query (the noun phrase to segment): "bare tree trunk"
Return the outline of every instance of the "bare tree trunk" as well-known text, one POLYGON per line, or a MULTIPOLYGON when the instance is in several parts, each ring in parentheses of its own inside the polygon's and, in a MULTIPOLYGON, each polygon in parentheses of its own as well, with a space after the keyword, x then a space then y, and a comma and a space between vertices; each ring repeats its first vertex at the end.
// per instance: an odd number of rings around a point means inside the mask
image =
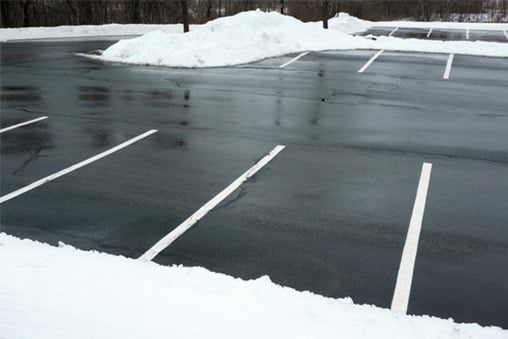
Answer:
POLYGON ((23 26, 26 27, 30 26, 29 13, 30 2, 29 1, 25 1, 23 5, 23 26))
POLYGON ((328 29, 328 0, 322 0, 322 17, 323 27, 324 29, 328 29))
POLYGON ((184 29, 184 33, 189 32, 189 21, 187 4, 187 0, 180 0, 182 10, 182 14, 184 29))
POLYGON ((103 11, 104 15, 103 23, 110 23, 109 6, 108 0, 103 0, 104 12, 103 11))
POLYGON ((420 20, 423 21, 429 21, 430 19, 430 10, 429 5, 430 7, 430 2, 427 0, 418 0, 418 3, 420 11, 420 20))
POLYGON ((209 21, 211 19, 212 5, 211 0, 208 0, 207 4, 206 17, 206 21, 209 21))
POLYGON ((70 10, 72 14, 71 19, 71 24, 80 25, 80 19, 79 6, 74 4, 73 3, 71 0, 67 0, 67 5, 70 10))

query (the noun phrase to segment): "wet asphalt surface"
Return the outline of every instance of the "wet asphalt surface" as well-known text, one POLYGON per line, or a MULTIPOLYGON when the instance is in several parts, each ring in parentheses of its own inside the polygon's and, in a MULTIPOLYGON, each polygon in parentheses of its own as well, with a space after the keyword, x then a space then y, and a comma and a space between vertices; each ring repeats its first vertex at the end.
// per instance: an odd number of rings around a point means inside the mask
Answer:
POLYGON ((456 56, 449 81, 442 80, 447 55, 384 53, 362 74, 356 73, 375 51, 312 53, 283 69, 277 67, 292 57, 288 56, 236 67, 194 70, 107 64, 72 55, 108 47, 112 41, 50 41, 1 43, 1 127, 48 114, 48 120, 1 134, 1 191, 3 195, 103 151, 155 127, 159 132, 121 151, 60 178, 1 205, 1 232, 55 244, 60 241, 82 248, 137 257, 255 163, 278 143, 288 147, 262 170, 155 259, 158 263, 200 266, 246 279, 268 274, 275 283, 334 297, 350 296, 355 301, 389 308, 423 161, 433 163, 433 167, 408 312, 508 328, 508 160, 507 59, 456 56))

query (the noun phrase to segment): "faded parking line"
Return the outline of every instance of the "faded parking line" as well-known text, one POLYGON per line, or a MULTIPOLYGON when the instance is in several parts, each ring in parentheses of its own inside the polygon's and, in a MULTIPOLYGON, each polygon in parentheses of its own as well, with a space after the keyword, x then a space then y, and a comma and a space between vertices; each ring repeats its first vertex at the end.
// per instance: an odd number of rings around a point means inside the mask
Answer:
POLYGON ((6 127, 7 128, 0 129, 0 133, 2 133, 16 128, 31 124, 48 118, 48 116, 44 116, 31 120, 17 124, 6 127))
POLYGON ((286 147, 283 145, 277 145, 272 151, 239 177, 232 183, 209 201, 188 218, 155 244, 142 255, 139 259, 150 261, 173 242, 183 234, 228 196, 244 183, 248 179, 256 173, 276 156, 280 152, 286 147))
POLYGON ((0 204, 16 197, 40 186, 46 183, 56 179, 75 170, 85 166, 107 156, 124 148, 152 134, 157 132, 157 130, 153 129, 142 134, 127 141, 108 150, 62 170, 39 180, 34 182, 33 183, 22 188, 0 197, 0 204))

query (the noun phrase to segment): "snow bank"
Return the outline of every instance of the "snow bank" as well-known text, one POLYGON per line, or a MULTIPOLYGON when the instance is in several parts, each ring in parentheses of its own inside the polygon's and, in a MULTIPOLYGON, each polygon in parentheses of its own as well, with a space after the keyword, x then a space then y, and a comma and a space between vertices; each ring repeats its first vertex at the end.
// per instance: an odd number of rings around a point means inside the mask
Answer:
POLYGON ((404 28, 441 29, 457 29, 464 30, 468 29, 473 30, 490 30, 499 31, 508 30, 508 23, 489 23, 467 22, 456 22, 434 21, 427 22, 417 21, 382 21, 374 22, 368 21, 371 25, 371 27, 397 27, 404 28))
POLYGON ((0 41, 35 39, 62 38, 87 37, 122 36, 142 35, 155 30, 174 33, 183 31, 183 26, 180 24, 154 25, 142 24, 109 24, 105 25, 91 25, 69 26, 43 27, 11 28, 4 28, 0 29, 0 41))
POLYGON ((166 267, 151 263, 102 253, 81 251, 68 246, 53 247, 45 244, 16 238, 0 232, 0 337, 12 339, 97 338, 239 338, 388 338, 392 339, 401 338, 507 338, 508 331, 495 327, 481 327, 475 324, 457 324, 452 321, 425 316, 406 316, 394 314, 388 310, 366 305, 356 305, 349 299, 332 299, 275 285, 267 277, 246 281, 210 272, 202 268, 166 267))
POLYGON ((237 65, 292 53, 307 51, 366 49, 381 49, 399 51, 463 54, 502 57, 508 57, 508 44, 502 43, 462 41, 442 41, 407 39, 391 37, 382 37, 376 40, 347 34, 342 31, 356 30, 366 27, 367 23, 344 15, 332 20, 332 29, 326 30, 316 23, 304 23, 290 16, 284 16, 276 12, 266 13, 258 11, 248 11, 232 16, 214 20, 187 34, 174 34, 155 31, 134 39, 121 40, 104 51, 102 55, 93 57, 106 61, 147 65, 175 67, 215 67, 237 65))
POLYGON ((372 42, 371 48, 378 49, 382 49, 394 51, 419 52, 430 53, 458 54, 478 56, 501 57, 508 57, 508 43, 501 43, 478 41, 448 41, 432 40, 410 39, 404 39, 382 36, 372 42))

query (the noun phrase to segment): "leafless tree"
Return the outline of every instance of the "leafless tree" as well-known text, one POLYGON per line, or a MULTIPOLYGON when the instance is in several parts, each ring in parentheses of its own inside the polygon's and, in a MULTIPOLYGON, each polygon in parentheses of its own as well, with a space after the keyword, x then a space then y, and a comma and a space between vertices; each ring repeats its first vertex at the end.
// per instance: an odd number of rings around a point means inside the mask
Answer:
MULTIPOLYGON (((226 15, 232 15, 241 11, 257 9, 276 11, 280 9, 280 0, 0 0, 0 26, 5 27, 66 25, 71 24, 138 23, 185 23, 202 23, 226 15), (187 9, 187 18, 183 14, 185 5, 187 9)), ((448 20, 452 14, 465 15, 473 13, 492 13, 493 20, 505 20, 508 9, 508 0, 284 0, 287 14, 304 21, 315 21, 322 20, 325 28, 328 19, 340 11, 347 12, 355 16, 371 20, 383 20, 409 18, 420 20, 448 20)))
POLYGON ((328 16, 329 4, 328 0, 321 0, 322 13, 321 17, 324 29, 328 29, 328 16))
POLYGON ((181 7, 182 11, 182 18, 184 29, 184 33, 189 32, 189 18, 188 11, 187 0, 180 0, 181 7))

